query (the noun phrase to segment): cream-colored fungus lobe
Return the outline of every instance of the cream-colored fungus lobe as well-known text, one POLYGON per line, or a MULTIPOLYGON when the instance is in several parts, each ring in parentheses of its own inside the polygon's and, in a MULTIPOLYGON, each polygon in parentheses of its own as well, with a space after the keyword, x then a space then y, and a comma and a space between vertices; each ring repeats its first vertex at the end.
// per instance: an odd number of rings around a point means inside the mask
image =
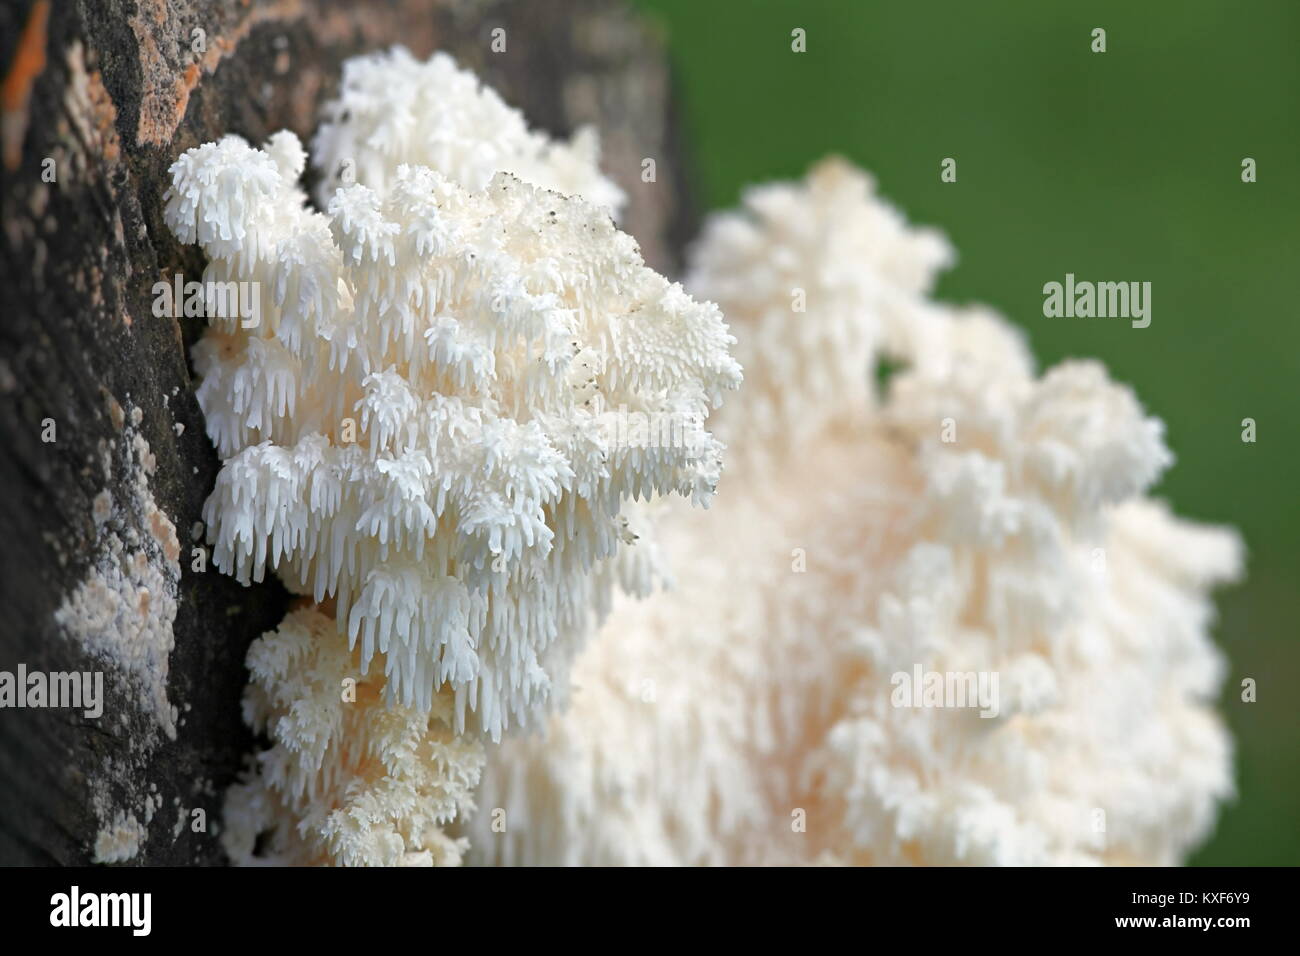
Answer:
POLYGON ((708 514, 660 516, 660 544, 674 587, 643 602, 621 599, 574 666, 572 705, 549 720, 545 735, 509 740, 489 754, 477 805, 503 809, 512 826, 498 833, 481 810, 467 828, 475 861, 518 864, 735 864, 739 863, 974 864, 1178 863, 1209 832, 1219 802, 1232 793, 1230 738, 1211 705, 1223 680, 1223 660, 1209 636, 1211 587, 1240 573, 1241 545, 1233 532, 1185 523, 1143 493, 1171 461, 1160 424, 1096 362, 1066 362, 1039 376, 1016 329, 988 309, 955 309, 927 298, 933 274, 951 258, 942 237, 906 226, 865 175, 836 159, 817 165, 804 181, 752 189, 740 211, 713 217, 692 254, 687 289, 720 304, 734 332, 747 381, 718 417, 716 431, 729 443, 727 479, 708 514), (919 667, 928 673, 997 675, 995 708, 913 706, 894 679, 919 667), (877 396, 871 373, 885 359, 897 370, 877 396), (805 292, 806 313, 792 309, 796 289, 805 292))

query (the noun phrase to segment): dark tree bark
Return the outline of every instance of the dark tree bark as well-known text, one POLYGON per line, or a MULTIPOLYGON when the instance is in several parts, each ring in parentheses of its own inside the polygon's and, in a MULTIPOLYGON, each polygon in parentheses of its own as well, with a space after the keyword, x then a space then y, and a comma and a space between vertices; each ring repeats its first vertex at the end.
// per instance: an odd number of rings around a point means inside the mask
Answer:
MULTIPOLYGON (((38 0, 0 8, 1 211, 0 271, 0 671, 103 671, 106 702, 99 720, 72 709, 0 709, 0 864, 72 864, 90 861, 97 833, 118 814, 131 814, 146 831, 132 864, 224 863, 216 835, 222 794, 253 745, 239 715, 247 645, 282 616, 288 598, 275 582, 244 589, 214 569, 192 571, 193 530, 218 468, 197 404, 188 354, 204 320, 153 316, 152 284, 177 272, 197 277, 204 263, 196 250, 179 246, 161 220, 168 165, 185 149, 233 131, 258 144, 281 127, 310 138, 320 104, 336 91, 342 59, 400 42, 420 56, 445 48, 524 110, 531 124, 560 135, 591 122, 601 129, 606 170, 631 196, 623 227, 637 237, 650 264, 671 273, 680 239, 689 232, 666 64, 658 39, 620 3, 595 0, 337 2, 333 0, 87 0, 54 3, 38 0), (129 446, 138 432, 157 459, 147 487, 176 530, 180 576, 166 693, 180 715, 175 740, 162 732, 136 686, 70 636, 55 615, 104 559, 106 533, 166 564, 167 535, 139 509, 140 454, 129 446), (491 30, 506 28, 507 52, 491 52, 491 30), (656 159, 657 182, 640 181, 644 157, 656 159), (206 831, 196 832, 197 808, 206 814, 206 831), (104 521, 104 491, 116 510, 104 521)), ((157 612, 160 595, 142 595, 139 613, 157 612)))

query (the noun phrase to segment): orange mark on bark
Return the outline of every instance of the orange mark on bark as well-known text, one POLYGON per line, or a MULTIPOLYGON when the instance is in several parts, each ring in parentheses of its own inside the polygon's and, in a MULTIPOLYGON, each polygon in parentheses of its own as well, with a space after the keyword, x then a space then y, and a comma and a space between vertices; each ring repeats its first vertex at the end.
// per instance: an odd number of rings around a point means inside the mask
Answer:
MULTIPOLYGON (((120 143, 116 129, 117 111, 103 83, 99 70, 87 70, 81 42, 75 39, 68 50, 67 58, 69 77, 64 98, 64 105, 87 149, 97 153, 108 164, 116 163, 120 155, 120 143)), ((115 229, 120 233, 120 219, 115 229)), ((116 238, 121 241, 120 234, 116 238)))
POLYGON ((233 22, 212 26, 213 34, 207 37, 205 51, 194 55, 188 46, 178 45, 176 37, 189 37, 189 23, 173 15, 165 0, 139 0, 137 10, 128 22, 137 39, 142 73, 142 99, 137 130, 137 144, 167 144, 185 116, 190 96, 205 73, 213 74, 223 59, 231 55, 253 28, 264 23, 292 21, 303 17, 303 0, 268 0, 265 4, 247 9, 233 22), (182 69, 178 60, 197 56, 182 69), (214 32, 219 25, 223 32, 214 32))
POLYGON ((175 82, 174 86, 171 112, 174 122, 172 131, 184 116, 188 107, 189 96, 199 82, 201 71, 198 63, 191 63, 184 72, 175 82))
POLYGON ((50 0, 36 0, 20 37, 12 64, 0 87, 0 149, 5 167, 12 172, 21 164, 21 150, 28 123, 28 105, 35 80, 43 71, 46 65, 45 51, 50 0))

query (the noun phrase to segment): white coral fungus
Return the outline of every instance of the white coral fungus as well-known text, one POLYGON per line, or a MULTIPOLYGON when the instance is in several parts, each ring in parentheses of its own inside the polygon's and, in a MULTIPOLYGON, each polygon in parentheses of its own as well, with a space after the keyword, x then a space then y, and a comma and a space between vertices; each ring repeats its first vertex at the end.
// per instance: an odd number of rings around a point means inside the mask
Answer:
POLYGON ((357 660, 335 634, 332 620, 313 608, 292 612, 277 630, 253 643, 248 662, 254 678, 244 701, 245 720, 257 731, 271 733, 280 744, 257 756, 257 774, 234 786, 227 795, 226 816, 234 824, 223 840, 235 860, 252 860, 258 834, 268 835, 257 861, 277 865, 305 865, 333 862, 344 865, 458 865, 466 845, 445 835, 442 826, 470 808, 484 755, 480 738, 452 733, 449 697, 439 696, 430 711, 386 705, 382 678, 357 679, 357 660))
POLYGON ((324 207, 338 186, 352 180, 383 192, 402 163, 430 167, 472 191, 485 187, 494 173, 503 169, 539 187, 583 198, 616 213, 624 203, 623 191, 598 171, 599 143, 594 129, 582 128, 568 144, 529 130, 521 112, 508 106, 493 89, 482 85, 472 72, 458 69, 451 56, 436 52, 427 62, 418 61, 402 48, 347 60, 344 66, 340 96, 325 107, 325 119, 313 140, 312 159, 323 176, 317 195, 324 207))
POLYGON ((1204 837, 1231 785, 1229 737, 1210 705, 1221 683, 1223 663, 1209 636, 1209 587, 1238 574, 1241 548, 1235 534, 1179 521, 1143 493, 1171 461, 1159 424, 1095 362, 1067 362, 1038 377, 1014 327, 986 309, 957 310, 925 298, 935 270, 950 258, 941 238, 906 228, 862 173, 831 160, 797 183, 752 190, 742 211, 714 218, 695 251, 688 289, 720 302, 736 333, 747 384, 721 415, 717 430, 732 443, 726 484, 709 514, 664 516, 660 541, 677 588, 643 602, 622 599, 575 666, 573 703, 542 735, 512 739, 489 755, 478 806, 503 808, 512 825, 496 833, 481 813, 468 830, 478 860, 530 864, 717 864, 738 863, 977 864, 1176 863, 1204 837), (895 676, 924 672, 998 676, 997 714, 898 697, 895 676), (903 365, 878 401, 867 385, 882 359, 903 365), (806 292, 806 315, 790 311, 795 287, 806 292))
MULTIPOLYGON (((279 821, 276 853, 339 862, 452 861, 456 850, 427 836, 450 802, 414 825, 408 803, 432 784, 418 783, 347 816, 368 823, 321 823, 343 784, 338 767, 361 759, 324 678, 314 683, 263 662, 271 644, 292 644, 303 665, 343 674, 348 649, 361 676, 378 667, 392 713, 439 715, 458 733, 490 735, 536 720, 565 695, 570 661, 618 583, 641 594, 650 589, 651 562, 627 552, 643 526, 632 501, 676 493, 705 505, 719 478, 721 445, 705 431, 705 419, 741 378, 720 313, 644 266, 636 243, 609 219, 619 193, 595 168, 595 144, 588 136, 567 147, 527 131, 520 116, 442 55, 423 65, 397 52, 350 63, 341 97, 317 141, 317 159, 331 169, 342 152, 358 161, 357 177, 321 197, 326 212, 311 209, 298 183, 306 155, 293 133, 279 132, 260 150, 233 136, 189 150, 173 166, 165 220, 182 242, 197 242, 209 258, 204 282, 249 282, 260 297, 257 324, 217 314, 194 354, 207 430, 224 462, 204 512, 215 565, 247 584, 271 569, 333 619, 343 642, 311 664, 304 632, 322 641, 323 620, 298 621, 253 649, 250 715, 276 742, 252 791, 231 798, 237 833, 227 841, 237 859, 253 853, 253 833, 279 821), (638 448, 618 440, 618 421, 630 411, 672 417, 692 439, 673 448, 638 448), (290 722, 299 693, 320 701, 302 726, 290 722), (594 201, 541 188, 534 183, 590 193, 594 201), (322 739, 345 753, 318 754, 322 739), (250 812, 260 802, 274 806, 270 816, 250 812)), ((472 768, 454 756, 446 764, 467 780, 472 768)))

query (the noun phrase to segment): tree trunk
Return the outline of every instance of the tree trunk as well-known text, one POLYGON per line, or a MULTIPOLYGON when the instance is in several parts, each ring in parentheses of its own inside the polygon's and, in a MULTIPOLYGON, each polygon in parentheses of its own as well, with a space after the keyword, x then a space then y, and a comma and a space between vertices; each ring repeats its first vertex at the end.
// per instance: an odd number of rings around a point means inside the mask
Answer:
POLYGON ((217 837, 222 794, 253 745, 239 715, 246 647, 281 618, 288 598, 274 581, 244 588, 211 567, 202 550, 201 508, 218 466, 197 405, 188 354, 205 320, 153 315, 153 285, 174 275, 199 276, 202 255, 175 242, 160 216, 168 167, 183 150, 233 131, 256 143, 284 127, 309 140, 321 102, 335 93, 344 57, 402 42, 419 56, 446 49, 524 111, 530 123, 558 135, 590 122, 602 131, 605 169, 630 195, 623 227, 637 238, 650 265, 671 273, 681 238, 690 233, 667 69, 659 41, 622 4, 601 0, 333 2, 329 0, 85 0, 59 3, 37 0, 0 9, 1 156, 0 325, 0 673, 102 672, 105 703, 98 719, 75 707, 35 707, 29 686, 12 692, 0 714, 0 864, 78 864, 111 852, 115 825, 128 862, 169 865, 225 862, 217 837), (655 159, 656 182, 641 182, 644 158, 655 159), (505 28, 506 52, 491 50, 496 27, 505 28))

